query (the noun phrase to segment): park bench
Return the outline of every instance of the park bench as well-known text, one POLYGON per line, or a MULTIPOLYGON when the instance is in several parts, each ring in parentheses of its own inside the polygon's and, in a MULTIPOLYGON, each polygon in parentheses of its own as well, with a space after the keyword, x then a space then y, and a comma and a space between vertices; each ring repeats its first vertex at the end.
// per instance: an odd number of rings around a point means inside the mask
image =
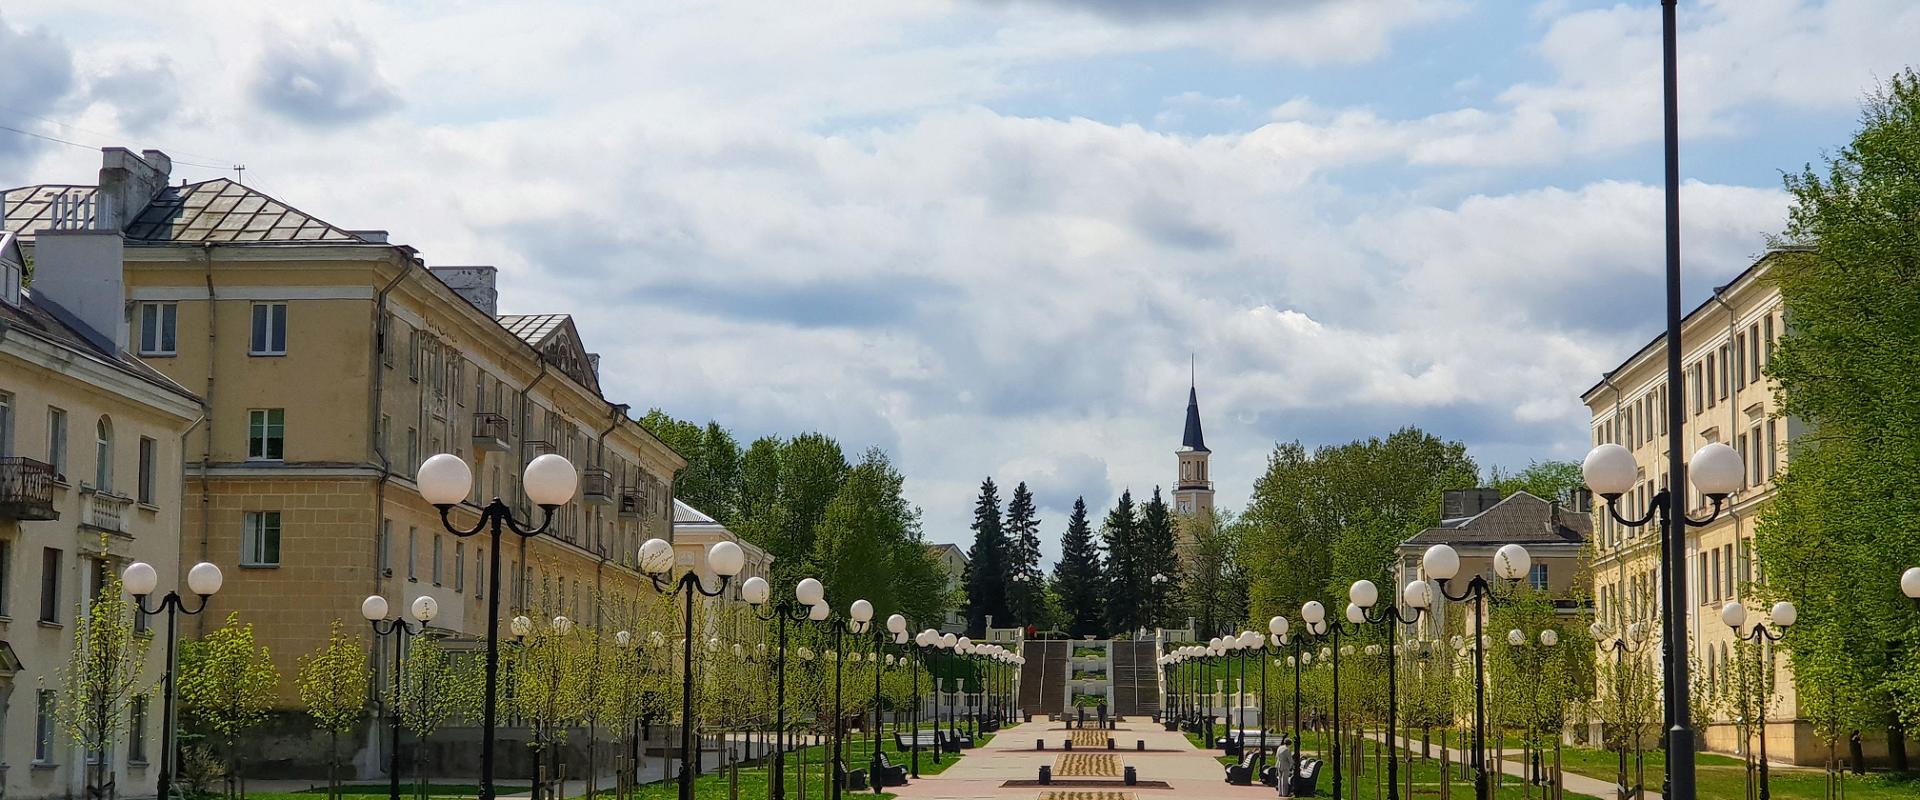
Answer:
POLYGON ((941 741, 937 731, 930 732, 916 732, 910 735, 903 735, 897 732, 893 735, 897 750, 904 752, 916 748, 930 748, 937 747, 941 741))
POLYGON ((873 785, 881 788, 907 785, 907 767, 892 764, 885 753, 881 752, 878 756, 878 765, 872 778, 873 785))
POLYGON ((970 737, 955 732, 941 731, 936 733, 939 743, 950 753, 957 753, 962 749, 970 749, 975 745, 970 737))
POLYGON ((1293 779, 1293 797, 1310 797, 1315 796, 1317 781, 1323 762, 1318 759, 1305 759, 1301 763, 1293 779))
POLYGON ((836 777, 843 790, 864 790, 868 788, 866 771, 858 769, 850 771, 847 769, 844 761, 836 761, 836 777))
POLYGON ((1228 784, 1239 786, 1251 785, 1254 766, 1258 759, 1258 752, 1248 751, 1242 754, 1238 763, 1225 766, 1225 779, 1228 784))

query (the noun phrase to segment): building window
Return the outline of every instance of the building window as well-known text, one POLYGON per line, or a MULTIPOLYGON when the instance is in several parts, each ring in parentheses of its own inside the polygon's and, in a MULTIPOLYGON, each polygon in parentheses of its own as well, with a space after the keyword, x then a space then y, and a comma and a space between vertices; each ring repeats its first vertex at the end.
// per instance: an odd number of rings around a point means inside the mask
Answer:
POLYGON ((418 381, 420 368, 422 345, 421 338, 418 330, 409 330, 409 348, 408 371, 410 379, 418 381))
POLYGON ((1748 383, 1757 382, 1761 376, 1761 347, 1760 331, 1758 323, 1752 323, 1749 328, 1747 339, 1749 346, 1747 352, 1748 376, 1748 383))
POLYGON ((48 415, 48 460, 57 476, 64 480, 67 474, 67 413, 62 409, 50 407, 48 415))
POLYGON ((1770 363, 1773 351, 1775 338, 1774 317, 1770 312, 1762 321, 1763 329, 1764 354, 1766 362, 1770 363))
POLYGON ((244 513, 241 561, 242 566, 278 566, 280 562, 281 536, 281 514, 276 511, 257 511, 244 513))
POLYGON ((464 541, 455 541, 452 563, 453 567, 453 591, 457 593, 464 590, 465 562, 464 541))
POLYGON ((43 548, 42 586, 40 608, 40 621, 56 624, 59 620, 61 569, 63 553, 59 548, 43 548))
POLYGON ((36 692, 36 732, 34 758, 35 763, 44 764, 53 764, 57 721, 55 714, 56 690, 41 689, 36 692))
POLYGON ((392 330, 393 315, 389 312, 383 312, 380 319, 378 332, 380 353, 383 365, 390 368, 394 366, 392 330))
POLYGON ((11 573, 13 561, 12 541, 0 540, 0 617, 10 617, 11 573))
POLYGON ((284 456, 284 409, 275 408, 271 409, 250 409, 249 416, 248 455, 249 460, 282 460, 284 456))
POLYGON ((149 437, 139 437, 137 501, 152 506, 155 502, 155 457, 156 441, 149 437))
POLYGON ((250 343, 250 355, 284 355, 286 351, 287 313, 287 303, 255 303, 252 307, 252 327, 250 343))
POLYGON ((416 527, 409 527, 408 536, 408 563, 407 574, 408 580, 417 582, 417 568, 418 546, 417 542, 418 532, 416 527))
POLYGON ((419 454, 419 438, 417 429, 410 427, 407 433, 406 454, 406 460, 403 466, 405 473, 411 476, 416 472, 421 460, 419 454))
POLYGON ((96 471, 95 480, 96 488, 103 492, 111 492, 113 454, 111 421, 107 416, 101 416, 96 424, 96 471))
POLYGON ((1747 344, 1744 332, 1735 335, 1734 344, 1731 355, 1732 388, 1736 390, 1747 382, 1745 372, 1747 344))
POLYGON ((438 586, 442 584, 442 546, 443 538, 435 532, 432 536, 432 554, 431 573, 433 585, 438 586))
POLYGON ((128 728, 128 762, 144 764, 147 760, 145 735, 147 720, 147 698, 143 696, 134 696, 130 704, 128 728))
POLYGON ((1779 460, 1778 439, 1779 419, 1769 419, 1767 426, 1766 445, 1767 449, 1766 464, 1766 473, 1768 478, 1772 478, 1776 473, 1779 460))
POLYGON ((1730 345, 1722 345, 1719 350, 1721 370, 1720 375, 1720 400, 1728 399, 1728 392, 1732 387, 1733 379, 1733 360, 1731 356, 1730 345))
POLYGON ((1530 573, 1530 582, 1533 588, 1538 591, 1544 591, 1548 589, 1548 566, 1543 563, 1537 563, 1532 566, 1530 573))
POLYGON ((173 356, 176 352, 177 303, 149 303, 141 303, 139 320, 140 328, 139 354, 145 356, 173 356))
POLYGON ((475 598, 484 598, 487 584, 485 553, 477 547, 474 556, 474 572, 475 598))
POLYGON ((1707 354, 1705 361, 1706 389, 1706 408, 1713 408, 1718 395, 1716 382, 1718 375, 1716 367, 1716 356, 1712 354, 1707 354))

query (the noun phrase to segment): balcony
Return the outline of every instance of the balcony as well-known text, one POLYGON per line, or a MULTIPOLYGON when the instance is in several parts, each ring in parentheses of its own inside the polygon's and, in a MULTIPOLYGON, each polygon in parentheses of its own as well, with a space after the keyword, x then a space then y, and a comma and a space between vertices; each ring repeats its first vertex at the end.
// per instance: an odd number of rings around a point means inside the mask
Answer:
POLYGON ((525 451, 524 460, 529 461, 541 455, 552 454, 557 452, 555 447, 552 443, 541 440, 528 439, 522 443, 525 451))
POLYGON ((21 521, 50 521, 59 519, 59 513, 53 506, 54 470, 50 464, 23 457, 0 458, 0 518, 21 521))
POLYGON ((473 415, 473 442, 477 451, 505 452, 509 449, 509 424, 506 417, 497 413, 481 412, 473 415))
POLYGON ((109 492, 95 490, 86 496, 82 526, 90 529, 120 534, 127 534, 127 512, 133 503, 133 499, 115 495, 109 492))
POLYGON ((644 499, 639 488, 634 486, 625 486, 620 489, 618 508, 619 515, 622 519, 633 520, 643 519, 645 510, 644 499))
POLYGON ((597 468, 585 468, 580 472, 580 487, 582 498, 587 504, 604 506, 613 504, 615 496, 613 480, 608 470, 597 468))

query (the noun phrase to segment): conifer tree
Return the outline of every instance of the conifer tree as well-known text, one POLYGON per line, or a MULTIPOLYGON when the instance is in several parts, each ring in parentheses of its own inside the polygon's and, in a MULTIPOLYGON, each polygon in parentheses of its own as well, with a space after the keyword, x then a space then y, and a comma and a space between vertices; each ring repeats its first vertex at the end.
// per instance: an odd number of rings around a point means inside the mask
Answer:
POLYGON ((967 590, 967 629, 972 636, 983 636, 988 616, 1006 625, 1009 618, 1007 603, 1007 577, 1008 549, 996 486, 990 477, 983 481, 972 526, 976 538, 970 550, 965 582, 967 590))
POLYGON ((1130 490, 1124 492, 1106 518, 1102 529, 1103 544, 1106 551, 1105 579, 1105 620, 1110 631, 1116 634, 1131 632, 1142 624, 1145 595, 1142 567, 1143 544, 1140 540, 1140 527, 1130 490))
POLYGON ((1099 554, 1092 537, 1084 498, 1076 498, 1062 545, 1062 556, 1054 571, 1053 582, 1062 617, 1061 621, 1070 636, 1097 635, 1104 627, 1101 601, 1102 567, 1099 554))
POLYGON ((1008 603, 1011 616, 1015 624, 1045 625, 1045 600, 1039 561, 1039 522, 1033 498, 1025 483, 1021 482, 1016 487, 1008 506, 1005 528, 1009 549, 1008 570, 1008 603))
POLYGON ((1140 523, 1140 562, 1146 595, 1144 621, 1147 626, 1167 624, 1171 602, 1180 572, 1176 547, 1175 527, 1169 507, 1162 497, 1160 488, 1156 486, 1150 500, 1141 506, 1140 523))

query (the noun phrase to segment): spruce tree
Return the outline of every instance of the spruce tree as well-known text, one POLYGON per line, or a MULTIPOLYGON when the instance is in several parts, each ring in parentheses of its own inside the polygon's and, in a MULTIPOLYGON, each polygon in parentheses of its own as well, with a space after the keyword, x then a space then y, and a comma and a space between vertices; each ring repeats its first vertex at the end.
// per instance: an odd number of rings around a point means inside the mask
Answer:
POLYGON ((1008 605, 1012 620, 1016 625, 1044 625, 1045 600, 1042 583, 1043 577, 1039 564, 1039 522, 1033 497, 1025 483, 1021 482, 1016 487, 1007 509, 1005 530, 1009 551, 1007 566, 1008 580, 1008 605))
POLYGON ((1076 498, 1062 545, 1062 556, 1054 570, 1053 582, 1062 618, 1061 622, 1070 636, 1079 637, 1098 634, 1104 627, 1104 611, 1101 604, 1102 567, 1089 525, 1084 498, 1076 498))
POLYGON ((1142 573, 1147 594, 1145 624, 1150 626, 1167 624, 1170 604, 1180 572, 1176 544, 1175 528, 1170 509, 1162 496, 1160 488, 1156 486, 1149 501, 1141 506, 1140 529, 1142 573))
POLYGON ((1141 564, 1144 548, 1140 538, 1139 524, 1130 492, 1125 490, 1104 521, 1102 534, 1106 557, 1105 581, 1106 621, 1108 629, 1116 635, 1129 634, 1142 624, 1145 595, 1143 591, 1144 577, 1141 564))
POLYGON ((996 486, 990 477, 982 482, 972 527, 976 537, 970 551, 966 575, 967 603, 967 630, 971 636, 983 636, 989 616, 1002 624, 1008 624, 1007 583, 1008 548, 996 486))

